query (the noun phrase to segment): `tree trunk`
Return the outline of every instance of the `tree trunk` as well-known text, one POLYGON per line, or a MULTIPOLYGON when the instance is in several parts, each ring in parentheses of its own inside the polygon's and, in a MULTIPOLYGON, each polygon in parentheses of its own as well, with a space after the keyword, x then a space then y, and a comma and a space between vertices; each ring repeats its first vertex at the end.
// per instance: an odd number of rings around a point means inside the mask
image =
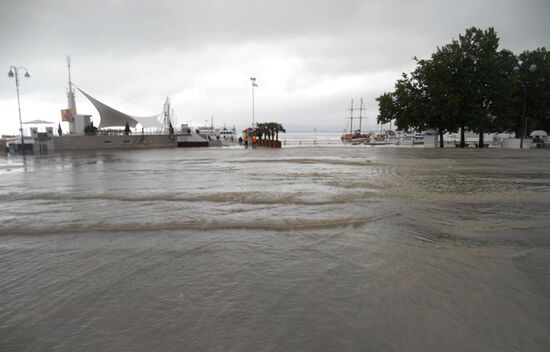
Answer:
POLYGON ((439 134, 439 146, 440 148, 444 148, 444 140, 443 135, 444 135, 442 131, 440 129, 439 134))
POLYGON ((484 146, 484 132, 482 128, 479 132, 479 136, 478 145, 479 148, 483 148, 484 146))
POLYGON ((460 128, 461 137, 460 135, 460 148, 465 148, 465 133, 464 128, 462 125, 460 128))

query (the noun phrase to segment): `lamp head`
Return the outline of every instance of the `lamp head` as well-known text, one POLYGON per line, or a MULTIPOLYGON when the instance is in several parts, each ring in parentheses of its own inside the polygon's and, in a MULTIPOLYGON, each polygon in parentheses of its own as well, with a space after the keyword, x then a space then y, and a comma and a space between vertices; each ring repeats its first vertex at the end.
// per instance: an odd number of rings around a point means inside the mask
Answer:
POLYGON ((27 78, 30 78, 31 77, 29 73, 27 71, 24 76, 27 78))
POLYGON ((8 71, 8 76, 11 78, 15 77, 14 76, 14 74, 12 70, 10 69, 9 73, 8 71))
POLYGON ((530 73, 531 72, 535 72, 537 68, 536 64, 531 64, 529 68, 530 73))

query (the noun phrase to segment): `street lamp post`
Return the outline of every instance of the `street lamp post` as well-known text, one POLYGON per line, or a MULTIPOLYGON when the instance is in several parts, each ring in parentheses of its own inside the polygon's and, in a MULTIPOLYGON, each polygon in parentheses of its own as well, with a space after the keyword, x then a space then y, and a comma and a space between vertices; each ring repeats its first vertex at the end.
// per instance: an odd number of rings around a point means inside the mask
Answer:
MULTIPOLYGON (((527 77, 523 76, 522 79, 523 92, 522 119, 522 133, 520 141, 520 149, 523 149, 523 142, 525 138, 526 140, 527 126, 526 107, 527 89, 528 81, 527 77)), ((520 71, 521 67, 524 63, 519 61, 518 65, 514 66, 513 69, 516 73, 520 71)), ((532 73, 536 71, 537 67, 535 64, 531 64, 528 70, 532 73)))
POLYGON ((23 155, 25 154, 24 145, 24 141, 23 130, 21 114, 20 100, 19 89, 19 79, 18 70, 22 68, 25 72, 25 76, 26 78, 30 78, 30 75, 28 71, 25 67, 21 67, 11 66, 8 75, 11 79, 15 77, 16 88, 17 94, 18 109, 20 126, 21 140, 21 150, 23 155))
POLYGON ((255 124, 255 120, 254 103, 254 87, 257 87, 257 84, 255 83, 256 79, 255 77, 251 77, 250 79, 252 84, 252 126, 253 128, 255 124))

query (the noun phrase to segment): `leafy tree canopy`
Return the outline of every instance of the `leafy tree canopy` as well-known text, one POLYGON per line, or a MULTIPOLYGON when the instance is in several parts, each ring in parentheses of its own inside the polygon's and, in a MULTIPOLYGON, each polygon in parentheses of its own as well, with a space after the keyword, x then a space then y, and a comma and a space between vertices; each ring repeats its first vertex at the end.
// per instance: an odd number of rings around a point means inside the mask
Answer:
POLYGON ((450 43, 438 48, 429 59, 419 60, 415 58, 417 64, 415 70, 409 74, 403 73, 401 78, 396 82, 393 92, 386 92, 377 98, 379 109, 378 123, 387 123, 394 120, 400 130, 424 130, 428 128, 436 129, 442 138, 443 133, 470 130, 480 134, 480 145, 483 145, 483 133, 494 131, 515 131, 519 136, 522 124, 522 107, 525 96, 526 113, 529 118, 528 129, 542 129, 550 132, 550 57, 545 48, 524 52, 518 56, 506 49, 499 49, 499 39, 493 27, 482 30, 472 26, 450 43), (528 69, 534 64, 538 67, 534 72, 528 69))

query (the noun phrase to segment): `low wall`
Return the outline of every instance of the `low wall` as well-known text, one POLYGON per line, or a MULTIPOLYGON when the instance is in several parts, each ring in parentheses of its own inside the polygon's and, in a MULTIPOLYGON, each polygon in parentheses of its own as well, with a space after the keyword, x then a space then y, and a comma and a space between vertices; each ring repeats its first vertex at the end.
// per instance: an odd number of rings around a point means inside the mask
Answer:
POLYGON ((69 136, 54 137, 54 147, 55 151, 72 150, 114 149, 138 149, 161 148, 174 148, 177 146, 176 139, 167 135, 132 135, 96 136, 69 136))
POLYGON ((257 146, 263 147, 276 148, 281 148, 282 145, 281 141, 273 140, 258 140, 257 142, 257 146))
MULTIPOLYGON (((513 149, 520 149, 521 139, 519 138, 507 138, 502 140, 502 148, 513 149)), ((532 140, 530 139, 524 139, 523 142, 523 149, 527 149, 531 148, 532 144, 532 140)))

